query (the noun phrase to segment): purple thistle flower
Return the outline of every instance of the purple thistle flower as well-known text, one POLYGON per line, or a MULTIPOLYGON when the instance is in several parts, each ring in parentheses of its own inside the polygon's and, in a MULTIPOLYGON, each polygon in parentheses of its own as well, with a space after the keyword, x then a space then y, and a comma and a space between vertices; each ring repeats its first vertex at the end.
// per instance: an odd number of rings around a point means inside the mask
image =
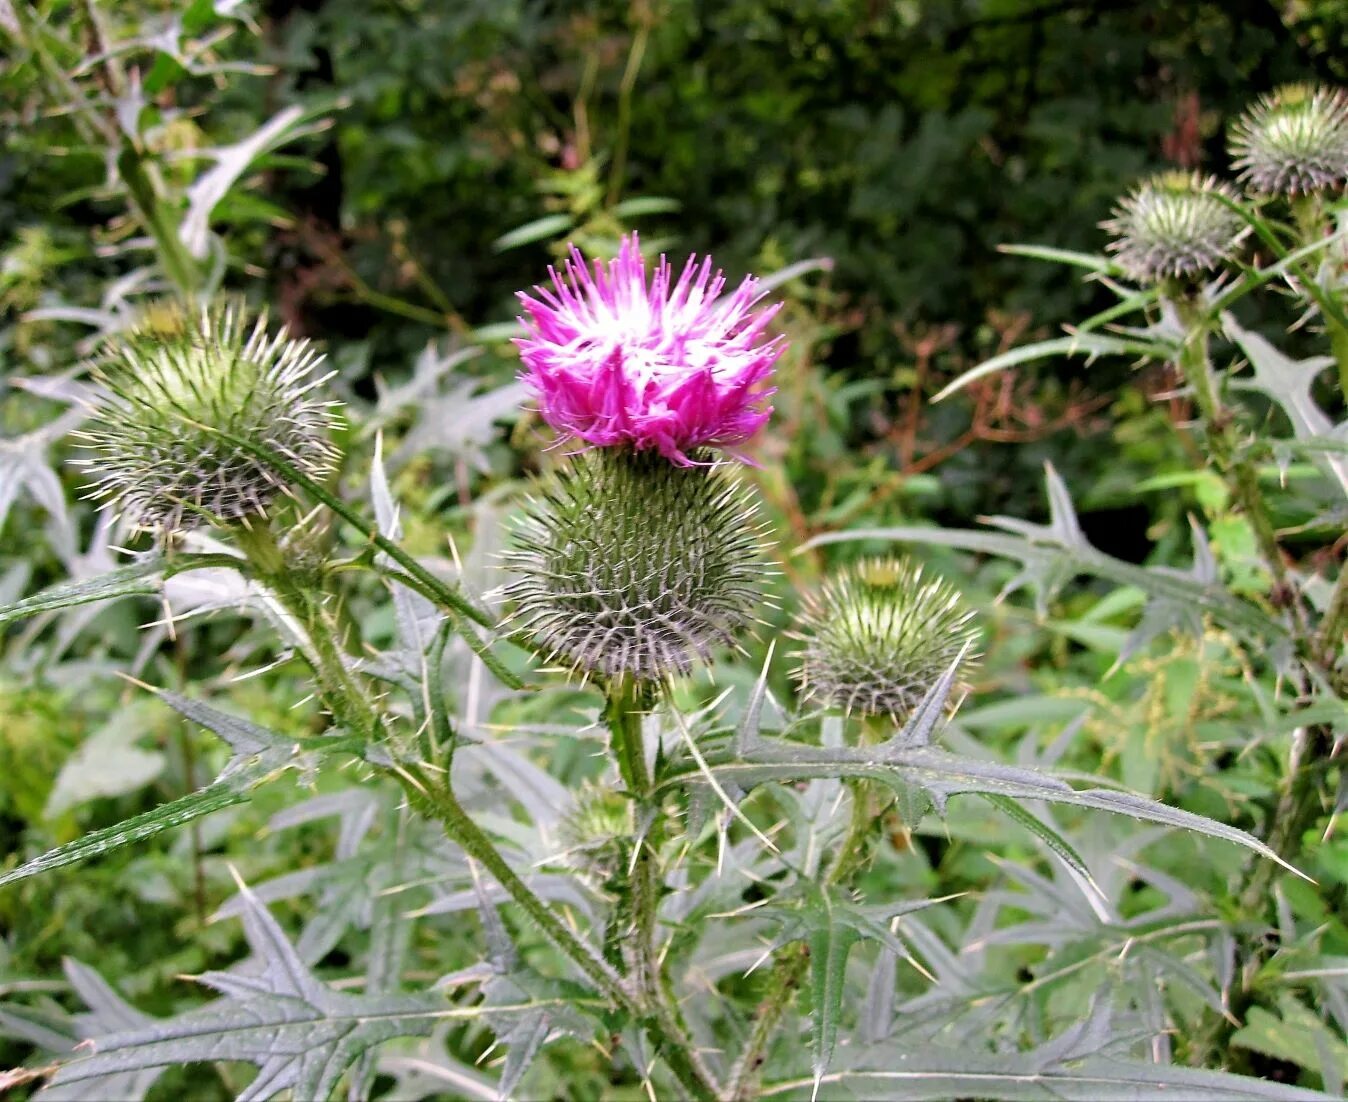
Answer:
POLYGON ((783 337, 765 339, 764 329, 781 304, 755 309, 762 297, 754 277, 747 277, 734 292, 720 299, 726 280, 709 259, 690 258, 676 282, 663 255, 649 283, 636 233, 623 238, 617 258, 606 265, 596 259, 591 269, 574 246, 561 274, 550 267, 551 285, 520 293, 527 336, 517 340, 525 367, 522 379, 538 396, 543 417, 557 431, 601 447, 626 445, 638 450, 654 449, 677 465, 691 465, 690 451, 705 446, 733 448, 750 439, 771 416, 769 376, 785 346, 783 337))

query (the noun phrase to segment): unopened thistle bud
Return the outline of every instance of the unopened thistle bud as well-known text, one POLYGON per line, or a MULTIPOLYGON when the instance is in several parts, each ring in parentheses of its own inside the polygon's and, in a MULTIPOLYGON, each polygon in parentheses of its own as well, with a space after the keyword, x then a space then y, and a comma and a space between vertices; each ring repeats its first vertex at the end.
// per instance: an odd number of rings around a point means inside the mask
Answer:
POLYGON ((1348 95, 1342 90, 1303 84, 1286 85, 1256 102, 1231 128, 1229 146, 1234 166, 1253 191, 1264 194, 1300 194, 1343 185, 1348 179, 1348 95))
POLYGON ((579 453, 566 468, 545 481, 517 531, 515 545, 505 556, 506 566, 519 576, 504 589, 515 604, 514 625, 535 639, 541 651, 583 673, 653 682, 689 671, 695 662, 704 662, 751 623, 761 602, 765 568, 756 507, 750 494, 725 464, 708 465, 705 453, 695 453, 695 466, 676 466, 655 452, 612 448, 579 453))
POLYGON ((1247 230, 1243 219, 1222 200, 1235 198, 1232 192, 1213 178, 1172 171, 1146 180, 1121 200, 1112 217, 1100 225, 1115 238, 1106 246, 1125 273, 1140 283, 1154 284, 1168 278, 1191 278, 1218 267, 1230 259, 1247 230))
POLYGON ((942 579, 924 578, 922 567, 905 559, 881 558, 860 561, 826 581, 817 594, 807 595, 801 621, 802 648, 796 677, 807 698, 864 715, 886 715, 903 722, 962 652, 978 637, 970 612, 963 609, 958 593, 942 579))
POLYGON ((628 796, 610 787, 585 783, 577 794, 573 809, 562 820, 559 826, 559 839, 565 848, 564 857, 571 866, 601 885, 617 873, 624 871, 626 847, 636 832, 632 801, 628 796))
POLYGON ((264 316, 249 331, 241 305, 231 304, 190 315, 180 309, 160 306, 148 310, 144 322, 114 340, 95 360, 92 374, 103 391, 82 439, 94 453, 81 461, 96 479, 90 495, 129 515, 137 525, 166 533, 264 513, 284 485, 271 468, 225 436, 240 438, 274 452, 307 475, 316 476, 327 470, 335 453, 327 436, 336 419, 335 404, 318 398, 317 391, 324 378, 315 373, 323 358, 305 341, 268 333, 264 316))

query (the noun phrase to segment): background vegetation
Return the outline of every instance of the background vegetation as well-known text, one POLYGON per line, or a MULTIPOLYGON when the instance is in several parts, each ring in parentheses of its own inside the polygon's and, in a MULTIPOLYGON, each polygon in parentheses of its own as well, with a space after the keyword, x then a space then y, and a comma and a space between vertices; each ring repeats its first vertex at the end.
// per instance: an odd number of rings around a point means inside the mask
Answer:
MULTIPOLYGON (((785 567, 766 640, 787 627, 797 591, 877 542, 802 545, 825 532, 902 525, 968 528, 990 513, 1048 521, 1044 461, 1069 485, 1086 539, 1123 562, 1188 568, 1191 515, 1208 526, 1219 577, 1235 593, 1265 603, 1271 584, 1204 450, 1170 364, 1051 359, 985 378, 938 405, 931 395, 972 365, 1113 304, 1114 294, 1075 270, 997 251, 1007 241, 1099 252, 1099 223, 1135 178, 1164 165, 1225 172, 1225 124, 1258 94, 1292 79, 1348 83, 1348 11, 1340 0, 1230 3, 1020 0, 639 0, 623 2, 336 0, 109 4, 0 1, 4 150, 0 154, 0 604, 112 565, 111 536, 79 496, 70 423, 84 357, 169 278, 147 271, 156 201, 202 223, 200 266, 325 347, 352 413, 340 486, 359 496, 379 433, 408 549, 425 556, 462 557, 485 591, 498 520, 527 477, 548 463, 545 435, 514 385, 514 292, 539 281, 569 241, 600 251, 635 227, 650 251, 712 253, 731 275, 776 273, 791 349, 779 370, 778 416, 754 456, 785 567)), ((970 799, 958 817, 895 833, 860 882, 870 898, 972 893, 930 920, 932 945, 1001 944, 979 980, 1025 1001, 996 1036, 1027 1050, 1090 1016, 1097 992, 1119 982, 1156 990, 1154 1055, 1335 1092, 1347 1072, 1348 849, 1330 802, 1307 828, 1303 866, 1317 884, 1282 876, 1252 911, 1231 887, 1246 858, 1236 849, 1075 816, 1070 835, 1106 891, 1114 919, 1033 938, 1021 926, 1083 903, 1036 840, 970 799), (1282 951, 1254 961, 1235 953, 1233 933, 1169 933, 1165 914, 1268 935, 1282 951), (1123 963, 1134 935, 1168 931, 1140 978, 1123 963)), ((235 875, 258 885, 315 970, 340 977, 368 958, 393 802, 365 811, 348 777, 284 774, 239 806, 99 859, 0 890, 0 1069, 35 1064, 82 1008, 62 960, 85 961, 145 1012, 170 1015, 201 1000, 179 977, 221 967, 244 952, 235 875)), ((1017 570, 1001 559, 934 547, 922 553, 980 608, 985 655, 955 737, 982 753, 1108 776, 1153 797, 1265 836, 1286 761, 1289 727, 1260 654, 1217 622, 1125 651, 1143 599, 1137 590, 1078 578, 1044 603, 993 600, 1017 570)), ((153 601, 131 601, 11 627, 0 675, 0 849, 10 865, 202 787, 227 757, 205 733, 117 674, 197 697, 294 736, 318 723, 299 664, 276 651, 263 610, 157 625, 153 601)), ((523 1081, 526 1096, 638 1096, 640 1081, 579 1040, 549 1048, 523 1081)), ((492 1035, 468 1025, 438 1037, 440 1076, 393 1061, 371 1080, 386 1097, 456 1097, 492 1035)), ((1282 541, 1309 577, 1343 562, 1342 521, 1293 504, 1277 516, 1282 541)), ((470 940, 448 909, 414 926, 404 975, 428 985, 470 940)), ((158 1080, 159 1097, 229 1098, 248 1081, 241 1065, 192 1065, 158 1080)), ((580 689, 484 716, 521 732, 597 708, 580 689)), ((520 738, 525 751, 573 787, 594 772, 584 740, 520 738)), ((399 632, 387 604, 365 595, 343 610, 375 646, 399 632)), ((749 685, 765 657, 763 641, 715 669, 716 686, 749 685)), ((1279 304, 1251 307, 1243 322, 1277 334, 1290 320, 1279 304)), ((182 589, 177 608, 206 612, 239 596, 182 589)), ((397 898, 413 911, 445 898, 419 883, 397 898)), ((1343 394, 1322 381, 1316 393, 1335 422, 1344 419, 1343 394)), ((1281 341, 1296 355, 1320 350, 1306 327, 1281 341)), ((701 679, 686 689, 690 705, 714 694, 701 679)), ((748 978, 737 993, 748 1006, 763 994, 748 978)), ((794 696, 784 665, 772 690, 794 696)))

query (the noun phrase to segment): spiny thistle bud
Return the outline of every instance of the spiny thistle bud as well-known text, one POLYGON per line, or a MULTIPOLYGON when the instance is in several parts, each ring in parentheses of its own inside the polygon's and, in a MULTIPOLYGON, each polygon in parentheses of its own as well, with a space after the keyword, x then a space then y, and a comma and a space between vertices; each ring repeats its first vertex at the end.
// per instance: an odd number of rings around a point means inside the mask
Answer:
POLYGON ((899 721, 906 719, 956 658, 978 637, 971 612, 963 610, 958 593, 942 579, 923 579, 923 568, 903 558, 865 559, 827 580, 817 594, 807 595, 801 621, 803 645, 796 677, 806 697, 864 715, 888 715, 899 721))
POLYGON ((202 308, 194 317, 180 308, 157 306, 148 310, 143 322, 117 338, 94 360, 93 374, 103 391, 82 440, 96 453, 81 461, 96 478, 90 496, 105 500, 140 524, 166 533, 264 513, 283 485, 268 466, 220 434, 227 433, 275 452, 306 474, 317 476, 327 469, 335 453, 326 435, 336 420, 335 403, 319 400, 314 393, 326 378, 315 375, 322 358, 306 341, 268 335, 265 317, 259 318, 249 333, 241 304, 202 308))
POLYGON ((504 562, 520 576, 506 587, 505 595, 516 602, 514 624, 537 641, 540 649, 583 673, 630 677, 650 682, 688 671, 695 661, 706 661, 751 621, 761 600, 765 568, 754 500, 725 464, 708 466, 706 453, 695 453, 696 466, 677 467, 656 453, 615 449, 590 450, 574 456, 569 466, 546 481, 527 512, 504 562))
POLYGON ((1232 192, 1213 178, 1177 172, 1160 174, 1142 183, 1120 202, 1112 218, 1100 225, 1115 238, 1106 246, 1129 277, 1143 283, 1157 283, 1166 278, 1192 277, 1215 268, 1230 259, 1247 229, 1239 214, 1227 207, 1220 197, 1234 199, 1232 192))
POLYGON ((1298 194, 1342 185, 1348 178, 1348 94, 1341 90, 1304 84, 1287 85, 1260 99, 1231 128, 1229 146, 1234 166, 1253 191, 1265 194, 1298 194))
POLYGON ((564 857, 572 867, 591 877, 601 885, 625 867, 624 856, 626 843, 636 834, 632 800, 611 787, 587 783, 581 787, 571 812, 564 817, 559 826, 559 839, 565 848, 564 857))

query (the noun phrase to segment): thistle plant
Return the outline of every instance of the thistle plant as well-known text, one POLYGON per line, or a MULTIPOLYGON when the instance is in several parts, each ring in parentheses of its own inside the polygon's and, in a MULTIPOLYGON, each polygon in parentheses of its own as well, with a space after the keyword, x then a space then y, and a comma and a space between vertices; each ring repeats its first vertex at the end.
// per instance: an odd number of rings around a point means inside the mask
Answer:
POLYGON ((1283 86, 1258 100, 1231 128, 1229 142, 1232 164, 1252 191, 1265 195, 1300 195, 1340 187, 1348 180, 1348 96, 1343 90, 1305 84, 1283 86))
POLYGON ((955 589, 939 578, 924 578, 923 567, 903 558, 868 558, 827 579, 818 592, 807 595, 801 623, 802 644, 797 679, 805 697, 866 716, 888 716, 898 721, 908 718, 952 664, 966 656, 979 634, 955 589))
POLYGON ((335 455, 328 435, 337 421, 336 404, 322 396, 321 355, 306 341, 269 333, 265 315, 250 324, 241 303, 231 302, 190 311, 169 304, 151 308, 140 323, 112 338, 91 367, 101 392, 82 438, 91 453, 81 461, 93 480, 91 494, 142 527, 168 534, 201 526, 263 516, 287 484, 270 467, 237 442, 241 439, 280 455, 312 479, 324 474, 335 455))
POLYGON ((1107 247, 1121 268, 1132 278, 1142 283, 1155 283, 1167 278, 1190 279, 1209 273, 1231 258, 1248 229, 1229 204, 1235 193, 1212 177, 1173 172, 1150 177, 1121 199, 1111 219, 1101 225, 1113 237, 1107 247))
MULTIPOLYGON (((1274 914, 1288 954, 1303 952, 1276 878, 1310 854, 1340 761, 1348 584, 1275 526, 1269 469, 1297 456, 1321 498, 1348 488, 1340 436, 1312 395, 1322 361, 1281 358, 1228 312, 1279 278, 1337 325, 1342 304, 1298 264, 1339 241, 1268 222, 1251 199, 1204 178, 1153 179, 1120 203, 1110 257, 1089 260, 1124 301, 1073 334, 1074 348, 1163 358, 1183 374, 1223 497, 1222 541, 1195 531, 1192 569, 1124 563, 1089 545, 1063 480, 1050 467, 1048 524, 993 518, 996 533, 921 527, 822 532, 798 553, 849 540, 921 543, 1018 558, 1043 607, 1080 573, 1127 587, 1117 608, 1148 602, 1124 648, 1144 649, 1164 629, 1215 633, 1239 659, 1209 692, 1203 739, 1229 721, 1228 695, 1254 684, 1261 727, 1227 741, 1253 759, 1282 731, 1299 731, 1283 784, 1239 802, 1267 843, 1239 827, 1050 765, 1067 740, 1042 748, 1036 700, 997 701, 989 711, 1035 712, 1011 759, 962 712, 960 677, 978 634, 954 587, 903 557, 874 557, 830 574, 824 561, 802 559, 797 688, 767 654, 714 692, 689 674, 737 656, 751 629, 772 631, 765 527, 744 458, 772 413, 773 369, 786 348, 757 279, 730 286, 708 258, 647 266, 634 235, 606 262, 572 251, 549 285, 523 293, 522 378, 565 452, 532 490, 495 581, 488 509, 464 505, 477 546, 453 563, 403 545, 396 486, 375 448, 367 480, 327 477, 335 458, 317 353, 230 306, 157 307, 98 356, 86 461, 99 500, 161 538, 71 559, 71 578, 0 608, 0 625, 34 617, 16 652, 59 617, 57 655, 102 601, 129 600, 157 619, 183 574, 242 595, 225 665, 261 679, 275 729, 188 691, 157 690, 154 708, 219 737, 221 770, 208 784, 184 740, 181 795, 46 851, 27 844, 0 868, 0 890, 211 817, 230 828, 193 834, 197 919, 242 917, 249 962, 216 968, 229 936, 190 946, 209 1000, 157 1018, 129 1006, 90 965, 68 961, 64 981, 9 979, 14 931, 5 929, 1 1029, 35 1050, 0 1086, 50 1081, 40 1098, 142 1097, 171 1065, 190 1069, 158 1089, 247 1098, 511 1097, 784 1098, 1324 1098, 1313 1091, 1175 1064, 1170 1048, 1211 1065, 1241 1051, 1212 1034, 1276 989, 1264 925, 1274 914), (1234 861, 1194 861, 1197 845, 1236 845, 1256 856, 1223 906, 1255 920, 1224 923, 1188 879, 1217 880, 1234 861), (1226 585, 1233 522, 1251 525, 1271 583, 1256 593, 1226 585), (1250 388, 1283 410, 1294 434, 1270 446, 1241 401, 1250 388), (256 893, 209 851, 224 833, 247 839, 246 872, 271 879, 256 893), (1142 865, 1142 849, 1172 829, 1187 837, 1179 871, 1142 865), (1247 226, 1279 259, 1261 271, 1231 264, 1247 226), (274 838, 305 823, 304 867, 286 867, 274 838), (966 892, 973 870, 1009 854, 990 891, 966 892), (1117 335, 1103 326, 1161 302, 1163 313, 1117 335), (1074 815, 1116 812, 1119 834, 1079 826, 1074 815), (1254 377, 1211 353, 1221 339, 1238 346, 1254 377), (320 853, 314 823, 337 818, 330 854, 320 853), (294 938, 267 907, 293 898, 294 938), (1021 832, 999 853, 987 817, 1021 832), (284 494, 305 501, 307 528, 278 506, 284 494), (264 785, 267 830, 243 812, 264 785), (959 897, 932 890, 953 868, 959 897), (477 595, 503 588, 503 613, 477 595), (932 812, 956 821, 922 834, 932 812)), ((110 44, 69 79, 105 69, 81 99, 80 124, 105 135, 129 208, 157 256, 128 286, 172 285, 185 302, 211 288, 220 187, 295 132, 296 111, 283 111, 258 140, 212 150, 209 185, 175 196, 138 125, 170 113, 162 85, 150 110, 122 59, 151 55, 146 85, 173 77, 158 55, 189 41, 208 4, 170 34, 110 44)), ((193 654, 218 668, 217 632, 186 624, 168 661, 137 641, 136 677, 178 684, 193 654)), ((72 772, 125 773, 162 760, 112 730, 72 772)), ((147 885, 139 860, 123 906, 170 906, 183 861, 176 851, 147 885)), ((47 26, 0 0, 0 24, 19 26, 56 86, 47 26)), ((1279 1051, 1319 1056, 1332 1093, 1334 1047, 1280 998, 1276 1008, 1310 1035, 1279 1051)), ((2 912, 50 929, 48 889, 2 912)), ((1342 961, 1298 958, 1299 984, 1333 983, 1342 961)), ((1017 691, 1040 670, 990 644, 1017 691)), ((92 3, 69 16, 100 42, 108 25, 92 3)), ((440 545, 440 513, 418 518, 418 541, 440 545)), ((185 68, 210 57, 214 36, 175 57, 185 68)), ((185 1003, 177 967, 159 1008, 185 1003)), ((1280 1037, 1267 1012, 1251 1043, 1280 1037)))
MULTIPOLYGON (((1341 419, 1348 388, 1348 309, 1340 263, 1345 231, 1325 195, 1348 178, 1348 96, 1342 89, 1297 85, 1279 89, 1255 103, 1230 129, 1231 163, 1246 191, 1210 178, 1169 174, 1147 180, 1123 198, 1106 228, 1108 256, 1080 260, 1104 275, 1125 275, 1139 286, 1110 285, 1120 301, 1074 329, 1068 342, 1047 341, 973 369, 941 395, 1008 365, 1068 351, 1090 356, 1118 354, 1166 366, 1177 374, 1192 414, 1178 426, 1222 492, 1205 503, 1207 527, 1193 518, 1194 564, 1182 573, 1159 565, 1138 571, 1103 554, 1086 541, 1063 480, 1050 468, 1051 523, 1043 527, 1001 517, 991 522, 1013 534, 942 533, 941 543, 1008 554, 1025 564, 1015 583, 1038 585, 1040 608, 1077 572, 1141 587, 1149 602, 1119 662, 1140 652, 1167 629, 1228 632, 1242 655, 1244 677, 1260 681, 1263 706, 1306 717, 1277 748, 1275 778, 1249 806, 1255 825, 1284 863, 1316 863, 1343 810, 1344 736, 1336 715, 1348 697, 1348 573, 1339 554, 1348 479, 1342 444, 1348 425, 1341 419), (1248 301, 1258 298, 1264 311, 1292 310, 1288 327, 1306 350, 1295 356, 1244 316, 1248 301), (1239 265, 1235 247, 1247 233, 1257 238, 1261 265, 1239 265), (1306 480, 1297 488, 1275 477, 1295 455, 1306 480), (1307 348, 1315 319, 1330 355, 1307 348), (1337 389, 1322 373, 1337 365, 1337 389)), ((1194 1064, 1221 1058, 1250 1069, 1238 1041, 1289 997, 1277 982, 1279 952, 1295 952, 1304 969, 1324 965, 1318 936, 1296 937, 1277 865, 1253 861, 1228 886, 1224 907, 1240 916, 1218 1014, 1190 1033, 1184 1050, 1194 1064), (1270 938, 1275 928, 1284 940, 1276 951, 1270 938)), ((1321 993, 1342 1027, 1336 993, 1321 993)))

